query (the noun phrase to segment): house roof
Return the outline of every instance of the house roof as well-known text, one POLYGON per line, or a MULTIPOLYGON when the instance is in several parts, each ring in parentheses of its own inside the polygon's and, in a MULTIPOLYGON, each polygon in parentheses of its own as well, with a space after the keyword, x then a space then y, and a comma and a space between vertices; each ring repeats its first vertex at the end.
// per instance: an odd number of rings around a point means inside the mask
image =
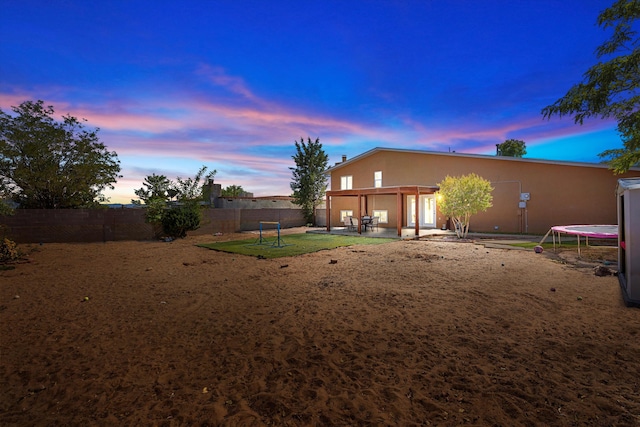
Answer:
MULTIPOLYGON (((607 169, 608 165, 604 163, 595 163, 581 162, 561 161, 526 158, 521 158, 506 156, 475 154, 421 150, 377 147, 352 158, 346 161, 337 163, 326 170, 325 173, 329 173, 344 166, 363 159, 379 152, 392 152, 435 155, 442 156, 470 158, 483 159, 490 159, 502 161, 550 164, 569 166, 590 167, 607 169)), ((630 171, 640 171, 640 167, 632 167, 630 171)))
POLYGON ((622 178, 618 180, 618 187, 619 189, 636 190, 640 190, 640 178, 622 178))

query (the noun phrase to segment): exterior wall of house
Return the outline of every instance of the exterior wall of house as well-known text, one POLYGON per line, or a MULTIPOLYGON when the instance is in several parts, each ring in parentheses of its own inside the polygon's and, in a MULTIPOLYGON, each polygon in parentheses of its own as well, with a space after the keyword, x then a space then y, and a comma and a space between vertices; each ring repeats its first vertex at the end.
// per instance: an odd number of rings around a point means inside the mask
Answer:
MULTIPOLYGON (((374 171, 382 171, 382 187, 405 185, 435 186, 448 175, 457 176, 475 173, 491 182, 493 187, 493 207, 485 212, 472 216, 470 230, 481 232, 496 231, 510 233, 546 233, 552 225, 583 224, 616 224, 616 185, 619 178, 640 176, 640 170, 636 169, 624 175, 615 175, 603 165, 572 164, 549 162, 504 157, 478 156, 450 153, 435 153, 414 151, 375 149, 369 154, 335 166, 331 171, 331 190, 340 190, 341 176, 352 176, 353 189, 374 187, 374 171), (526 202, 526 208, 519 208, 520 192, 530 194, 530 200, 526 202)), ((366 203, 369 213, 374 209, 386 209, 389 213, 389 222, 380 226, 396 228, 396 196, 367 196, 366 203)), ((357 216, 357 197, 345 197, 333 196, 331 203, 331 225, 339 226, 340 209, 352 209, 357 216)), ((407 201, 404 195, 403 200, 402 224, 407 225, 406 215, 407 201)), ((446 223, 447 219, 437 210, 437 228, 446 223)))

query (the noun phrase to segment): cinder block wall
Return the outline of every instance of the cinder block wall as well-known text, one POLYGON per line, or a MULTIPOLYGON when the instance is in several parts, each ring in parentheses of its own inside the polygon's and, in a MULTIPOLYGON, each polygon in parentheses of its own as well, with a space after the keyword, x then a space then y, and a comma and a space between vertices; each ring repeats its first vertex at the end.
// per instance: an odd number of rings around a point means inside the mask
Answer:
POLYGON ((153 238, 154 234, 152 226, 144 222, 144 210, 138 209, 17 209, 14 215, 0 217, 0 223, 6 228, 0 232, 19 243, 83 242, 88 242, 122 240, 144 240, 153 238))
MULTIPOLYGON (((145 222, 145 209, 18 209, 12 216, 0 216, 0 237, 7 236, 18 243, 93 242, 128 240, 150 240, 156 238, 158 231, 145 222)), ((258 229, 261 221, 280 221, 282 229, 306 225, 300 209, 204 209, 200 228, 189 233, 195 235, 220 233, 228 233, 258 229)))

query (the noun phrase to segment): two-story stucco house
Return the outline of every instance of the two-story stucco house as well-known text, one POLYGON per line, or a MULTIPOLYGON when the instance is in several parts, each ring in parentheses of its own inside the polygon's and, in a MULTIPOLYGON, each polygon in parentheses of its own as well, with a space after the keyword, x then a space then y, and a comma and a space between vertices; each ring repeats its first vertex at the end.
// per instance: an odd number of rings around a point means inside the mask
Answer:
POLYGON ((343 161, 329 168, 330 188, 327 192, 327 229, 343 226, 343 217, 348 216, 359 218, 365 215, 378 216, 380 227, 395 228, 400 236, 402 228, 413 228, 417 236, 420 228, 442 228, 448 226, 448 219, 440 213, 436 196, 438 185, 446 176, 458 176, 474 173, 490 181, 493 188, 493 206, 486 211, 472 216, 470 230, 477 232, 491 232, 545 234, 553 225, 586 224, 617 224, 616 187, 618 178, 640 177, 640 168, 634 168, 625 174, 617 176, 603 164, 551 161, 523 158, 399 149, 375 148, 349 160, 343 157, 343 161))

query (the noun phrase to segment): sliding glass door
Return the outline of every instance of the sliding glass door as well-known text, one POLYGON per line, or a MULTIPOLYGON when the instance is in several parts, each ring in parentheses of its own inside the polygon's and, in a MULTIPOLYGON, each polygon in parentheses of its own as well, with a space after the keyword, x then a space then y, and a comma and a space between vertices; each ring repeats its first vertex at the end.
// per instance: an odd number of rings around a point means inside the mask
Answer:
MULTIPOLYGON (((419 212, 419 227, 435 227, 436 223, 436 212, 435 195, 421 195, 419 198, 420 207, 419 212)), ((415 226, 416 214, 415 196, 407 196, 407 222, 408 226, 415 226)))

